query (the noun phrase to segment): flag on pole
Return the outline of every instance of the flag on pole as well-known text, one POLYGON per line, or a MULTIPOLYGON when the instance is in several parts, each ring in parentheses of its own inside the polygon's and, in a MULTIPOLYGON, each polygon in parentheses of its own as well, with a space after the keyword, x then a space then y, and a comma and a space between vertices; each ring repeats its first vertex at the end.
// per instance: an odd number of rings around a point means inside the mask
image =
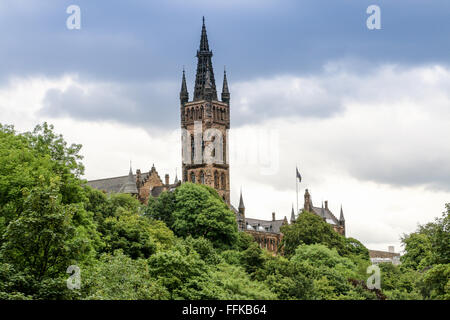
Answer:
POLYGON ((302 179, 302 178, 299 172, 297 166, 296 168, 296 176, 298 179, 300 183, 302 179))

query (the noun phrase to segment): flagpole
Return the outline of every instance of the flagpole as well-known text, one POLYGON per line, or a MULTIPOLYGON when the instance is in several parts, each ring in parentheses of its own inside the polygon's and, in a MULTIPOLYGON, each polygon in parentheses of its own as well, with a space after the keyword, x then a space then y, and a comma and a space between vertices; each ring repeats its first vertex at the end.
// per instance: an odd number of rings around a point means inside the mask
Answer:
POLYGON ((298 179, 297 175, 298 169, 296 166, 296 178, 295 176, 296 182, 296 191, 297 205, 297 209, 296 213, 298 216, 298 211, 299 213, 298 208, 298 179))

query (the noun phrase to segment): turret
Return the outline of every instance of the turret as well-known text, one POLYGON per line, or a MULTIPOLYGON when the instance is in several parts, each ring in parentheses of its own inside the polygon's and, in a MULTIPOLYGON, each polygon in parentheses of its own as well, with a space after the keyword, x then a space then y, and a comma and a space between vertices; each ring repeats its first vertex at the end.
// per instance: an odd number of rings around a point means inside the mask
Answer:
POLYGON ((238 209, 238 226, 239 230, 244 230, 246 229, 245 212, 245 206, 243 201, 242 190, 241 188, 239 204, 238 209))
POLYGON ((136 185, 136 181, 133 174, 132 169, 130 164, 130 167, 129 174, 126 181, 122 186, 119 191, 119 193, 125 193, 133 195, 137 195, 138 194, 138 190, 136 185))
POLYGON ((342 206, 341 204, 340 215, 339 221, 340 225, 345 225, 345 220, 343 212, 342 206))
POLYGON ((222 92, 221 96, 222 102, 229 104, 230 99, 230 95, 227 81, 226 70, 224 70, 224 74, 223 85, 222 92))
POLYGON ((184 103, 188 102, 189 98, 189 94, 187 88, 185 75, 185 71, 183 68, 182 83, 180 93, 180 102, 183 106, 184 103))
POLYGON ((293 204, 292 206, 291 214, 291 218, 290 222, 292 223, 295 223, 295 214, 293 204))
POLYGON ((309 193, 308 189, 305 190, 304 199, 304 211, 311 212, 312 212, 312 204, 311 197, 309 193))

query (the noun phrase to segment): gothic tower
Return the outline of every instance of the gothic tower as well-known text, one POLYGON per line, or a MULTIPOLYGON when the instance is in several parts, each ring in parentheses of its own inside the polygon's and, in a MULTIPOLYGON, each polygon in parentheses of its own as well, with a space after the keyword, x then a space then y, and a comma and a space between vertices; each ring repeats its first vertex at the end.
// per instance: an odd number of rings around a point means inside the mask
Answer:
POLYGON ((228 131, 230 127, 230 110, 229 106, 230 96, 225 70, 222 90, 221 101, 218 100, 213 68, 211 59, 213 54, 209 47, 204 18, 203 22, 199 49, 196 56, 198 58, 193 100, 189 102, 189 95, 187 88, 184 69, 183 71, 180 98, 180 106, 182 137, 182 155, 183 159, 182 168, 182 180, 212 186, 226 202, 230 205, 230 188, 228 154, 228 131))

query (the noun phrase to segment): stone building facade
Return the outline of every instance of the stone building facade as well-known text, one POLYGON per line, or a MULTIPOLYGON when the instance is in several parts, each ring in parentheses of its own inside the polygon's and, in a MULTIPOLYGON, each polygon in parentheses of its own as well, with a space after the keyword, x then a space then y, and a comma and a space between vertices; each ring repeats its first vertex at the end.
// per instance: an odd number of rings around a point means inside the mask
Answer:
MULTIPOLYGON (((237 210, 230 202, 230 177, 228 132, 230 128, 230 94, 226 71, 224 71, 221 99, 218 99, 212 62, 212 52, 209 47, 204 18, 203 20, 199 48, 197 52, 197 66, 193 99, 189 101, 189 94, 186 82, 185 71, 183 70, 180 94, 180 112, 182 135, 182 182, 176 178, 171 184, 167 173, 163 182, 154 166, 148 172, 142 173, 138 169, 134 175, 130 167, 129 175, 125 176, 89 181, 88 185, 109 193, 128 193, 134 195, 145 205, 150 197, 157 197, 164 191, 172 191, 183 182, 188 182, 204 184, 210 186, 215 189, 235 214, 239 231, 248 233, 253 236, 260 246, 274 253, 278 252, 283 236, 279 228, 290 223, 286 217, 277 220, 273 212, 271 220, 263 220, 246 217, 242 192, 237 210)), ((313 206, 308 190, 306 190, 304 209, 323 217, 326 222, 330 223, 337 232, 345 235, 345 222, 341 207, 341 216, 338 220, 328 208, 328 202, 325 202, 325 207, 319 208, 313 206)), ((292 207, 290 222, 295 223, 296 216, 292 207)))
POLYGON ((171 191, 181 184, 181 182, 176 176, 172 184, 167 173, 163 182, 154 165, 151 168, 148 172, 142 173, 139 168, 134 175, 130 166, 129 175, 88 181, 88 185, 92 187, 105 192, 106 193, 125 193, 133 195, 143 204, 147 204, 150 196, 155 197, 159 196, 164 191, 171 191))
POLYGON ((343 212, 342 206, 341 206, 339 219, 332 213, 328 206, 328 201, 324 201, 321 207, 317 207, 313 205, 310 193, 306 188, 304 196, 304 204, 303 211, 310 212, 315 214, 323 218, 325 222, 326 222, 332 226, 334 230, 344 236, 345 236, 345 220, 343 212))
POLYGON ((203 18, 200 45, 197 55, 197 68, 193 100, 189 102, 189 98, 184 69, 180 94, 180 107, 182 138, 182 176, 183 182, 198 182, 213 187, 228 205, 230 202, 230 179, 228 157, 228 131, 230 127, 230 96, 225 70, 221 97, 221 101, 218 100, 212 61, 213 54, 209 47, 205 24, 203 18))

